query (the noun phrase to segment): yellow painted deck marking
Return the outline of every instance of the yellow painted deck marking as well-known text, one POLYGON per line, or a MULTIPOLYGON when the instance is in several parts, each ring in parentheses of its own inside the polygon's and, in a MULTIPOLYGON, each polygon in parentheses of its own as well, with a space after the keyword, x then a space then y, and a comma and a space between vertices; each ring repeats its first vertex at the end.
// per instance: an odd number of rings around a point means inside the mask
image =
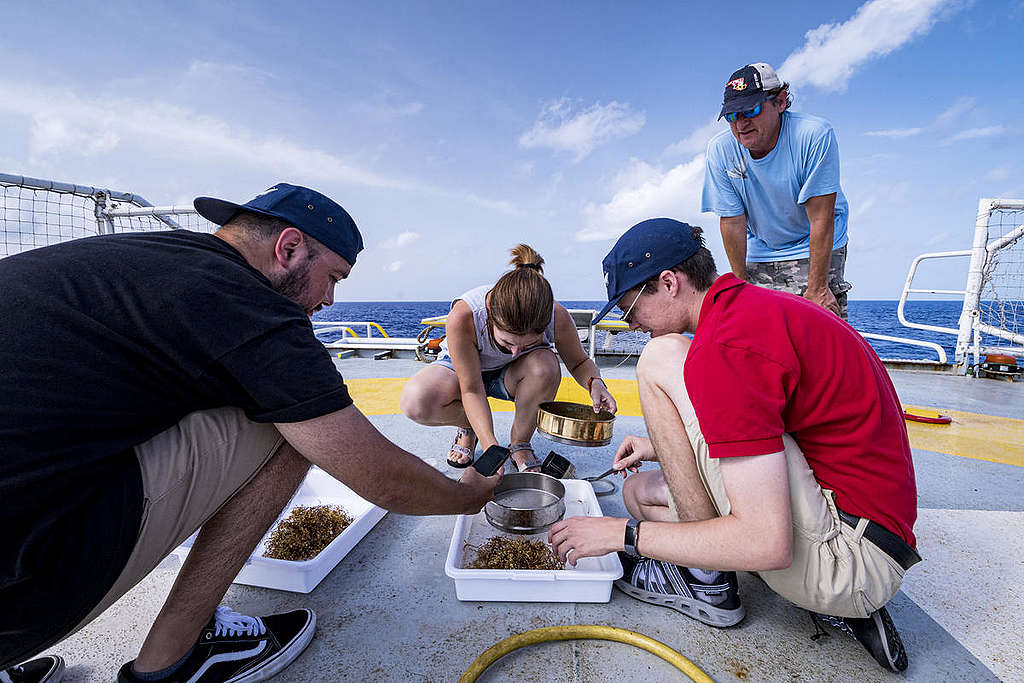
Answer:
MULTIPOLYGON (((985 461, 1024 466, 1024 420, 951 410, 939 409, 939 413, 951 417, 953 421, 948 426, 907 421, 906 424, 912 447, 985 461)), ((930 409, 907 405, 904 408, 917 412, 930 409)))
MULTIPOLYGON (((1024 467, 1024 420, 951 410, 939 409, 940 414, 948 415, 954 420, 950 425, 938 425, 910 422, 906 423, 912 447, 919 449, 980 460, 1024 467)), ((399 398, 402 388, 409 378, 375 378, 371 379, 348 379, 346 383, 357 406, 367 415, 400 414, 399 398)), ((607 384, 619 407, 618 415, 635 417, 642 415, 636 380, 608 379, 607 384)), ((589 403, 588 393, 570 378, 563 378, 556 399, 584 403, 589 403)), ((512 412, 512 402, 489 399, 492 410, 498 412, 512 412)), ((916 406, 905 405, 908 410, 935 410, 916 406)))

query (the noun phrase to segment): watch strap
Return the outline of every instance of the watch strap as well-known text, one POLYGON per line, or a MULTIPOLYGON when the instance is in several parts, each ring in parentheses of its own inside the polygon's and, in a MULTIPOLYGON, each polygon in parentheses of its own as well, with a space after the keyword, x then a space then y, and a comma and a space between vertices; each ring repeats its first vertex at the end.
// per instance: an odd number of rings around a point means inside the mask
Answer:
POLYGON ((640 522, 633 519, 629 519, 624 530, 624 552, 633 557, 640 557, 636 547, 638 535, 637 533, 640 522))

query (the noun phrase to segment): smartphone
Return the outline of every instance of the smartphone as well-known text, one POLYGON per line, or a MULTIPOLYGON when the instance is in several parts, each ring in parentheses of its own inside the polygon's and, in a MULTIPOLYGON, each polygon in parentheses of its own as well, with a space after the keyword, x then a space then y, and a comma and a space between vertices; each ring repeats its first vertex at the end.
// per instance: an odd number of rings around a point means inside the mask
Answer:
POLYGON ((493 475, 503 464, 510 455, 510 450, 498 445, 492 445, 474 462, 473 467, 481 474, 485 476, 493 475))

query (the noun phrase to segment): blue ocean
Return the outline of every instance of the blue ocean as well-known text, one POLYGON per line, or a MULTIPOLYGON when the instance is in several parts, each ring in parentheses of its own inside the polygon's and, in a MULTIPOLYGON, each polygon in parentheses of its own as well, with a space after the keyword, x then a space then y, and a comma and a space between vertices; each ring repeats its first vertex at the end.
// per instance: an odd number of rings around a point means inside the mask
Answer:
MULTIPOLYGON (((414 337, 422 330, 421 319, 446 314, 450 305, 448 301, 429 301, 409 302, 390 301, 386 302, 339 302, 315 314, 314 321, 371 321, 379 323, 391 337, 414 337)), ((937 343, 946 349, 948 360, 952 360, 955 336, 903 327, 897 319, 897 300, 853 300, 848 303, 849 322, 858 330, 862 332, 909 338, 937 343)), ((962 305, 961 301, 908 301, 905 307, 905 315, 909 321, 952 328, 956 329, 962 305)), ((927 348, 876 340, 868 340, 882 358, 891 358, 937 360, 937 353, 927 348)), ((640 350, 647 336, 636 333, 623 333, 616 336, 614 348, 618 350, 640 350)), ((604 301, 559 301, 568 308, 593 309, 598 310, 604 305, 604 301)))

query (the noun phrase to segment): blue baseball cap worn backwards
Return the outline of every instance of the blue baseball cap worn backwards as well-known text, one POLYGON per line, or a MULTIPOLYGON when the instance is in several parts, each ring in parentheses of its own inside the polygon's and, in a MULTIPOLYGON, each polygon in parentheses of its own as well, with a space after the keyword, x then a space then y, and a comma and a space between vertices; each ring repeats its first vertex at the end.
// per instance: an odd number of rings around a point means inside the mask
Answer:
POLYGON ((596 323, 603 319, 625 293, 657 276, 663 271, 680 264, 695 254, 699 248, 698 242, 693 239, 692 228, 689 224, 669 218, 656 218, 643 221, 633 226, 622 235, 602 262, 608 299, 608 303, 591 322, 596 323))
POLYGON ((305 187, 279 182, 243 205, 208 197, 199 197, 194 200, 194 207, 200 215, 218 225, 224 225, 238 213, 243 211, 283 220, 302 232, 314 238, 354 266, 359 252, 363 249, 363 239, 353 219, 342 207, 321 193, 305 187))

